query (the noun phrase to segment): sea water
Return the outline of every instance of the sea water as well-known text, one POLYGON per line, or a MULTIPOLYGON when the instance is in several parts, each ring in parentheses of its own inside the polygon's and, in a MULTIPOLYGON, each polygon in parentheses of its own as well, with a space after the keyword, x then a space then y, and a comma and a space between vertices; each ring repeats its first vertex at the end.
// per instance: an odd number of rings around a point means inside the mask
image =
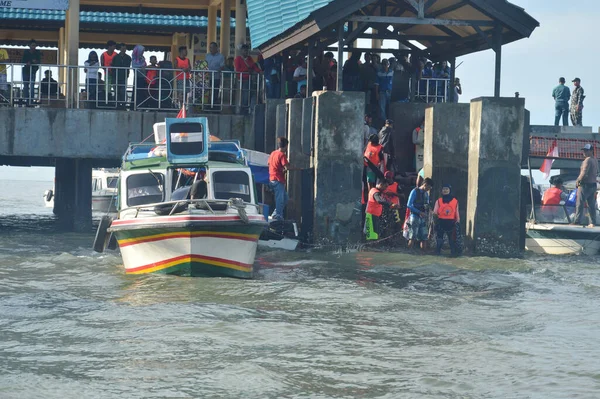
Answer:
POLYGON ((599 257, 527 257, 518 261, 477 258, 452 259, 380 252, 259 252, 257 256, 258 277, 251 281, 222 278, 188 278, 156 275, 126 276, 117 253, 97 254, 91 250, 94 232, 78 234, 61 231, 50 210, 44 207, 42 193, 53 186, 51 182, 23 182, 3 180, 0 198, 0 398, 372 398, 600 398, 600 266, 599 257))

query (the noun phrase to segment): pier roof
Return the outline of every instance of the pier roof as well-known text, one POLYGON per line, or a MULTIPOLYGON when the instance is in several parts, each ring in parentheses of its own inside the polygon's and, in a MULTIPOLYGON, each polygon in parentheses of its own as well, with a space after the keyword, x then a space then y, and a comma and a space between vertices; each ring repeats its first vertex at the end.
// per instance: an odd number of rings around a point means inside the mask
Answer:
POLYGON ((315 47, 325 48, 342 39, 344 51, 350 51, 355 40, 361 38, 396 40, 400 43, 400 51, 411 52, 418 51, 434 60, 443 60, 501 46, 530 36, 539 23, 521 8, 504 0, 300 0, 293 2, 282 0, 248 0, 249 20, 253 44, 267 57, 287 49, 307 47, 309 41, 315 41, 315 47), (347 28, 341 29, 341 24, 347 24, 347 28), (373 33, 366 33, 371 28, 373 33))

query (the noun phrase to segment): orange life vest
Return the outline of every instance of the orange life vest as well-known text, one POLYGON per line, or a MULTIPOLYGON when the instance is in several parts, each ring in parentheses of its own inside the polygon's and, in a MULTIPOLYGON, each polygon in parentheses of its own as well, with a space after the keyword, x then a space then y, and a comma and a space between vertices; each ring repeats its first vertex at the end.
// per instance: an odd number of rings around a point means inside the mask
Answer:
POLYGON ((383 211, 383 205, 377 202, 374 197, 374 194, 379 192, 381 191, 376 188, 372 188, 369 193, 368 201, 367 204, 366 213, 368 213, 374 216, 380 217, 383 211))
POLYGON ((544 192, 543 200, 542 201, 542 205, 558 205, 560 204, 562 191, 558 188, 554 187, 550 188, 544 192))
POLYGON ((399 197, 397 197, 398 185, 397 181, 393 183, 387 186, 389 187, 385 190, 386 197, 388 201, 394 204, 399 205, 399 197), (397 195, 387 195, 387 193, 392 193, 397 195))
MULTIPOLYGON (((364 157, 366 158, 372 163, 376 166, 379 166, 382 160, 380 157, 380 154, 383 148, 383 146, 379 144, 374 146, 372 143, 368 143, 364 153, 364 157)), ((365 166, 367 166, 366 162, 365 161, 365 166)))
POLYGON ((439 219, 448 220, 456 220, 458 203, 457 199, 453 198, 449 203, 444 203, 441 197, 438 201, 438 210, 437 214, 439 219))
MULTIPOLYGON (((191 67, 190 60, 186 58, 187 59, 182 59, 178 56, 175 60, 175 68, 178 69, 191 69, 191 67)), ((190 73, 178 73, 176 77, 177 80, 181 80, 188 79, 191 77, 190 73)))
POLYGON ((111 66, 112 64, 113 59, 115 58, 118 53, 115 50, 111 56, 106 50, 102 55, 102 62, 105 67, 105 68, 109 72, 110 68, 106 68, 107 67, 111 66))

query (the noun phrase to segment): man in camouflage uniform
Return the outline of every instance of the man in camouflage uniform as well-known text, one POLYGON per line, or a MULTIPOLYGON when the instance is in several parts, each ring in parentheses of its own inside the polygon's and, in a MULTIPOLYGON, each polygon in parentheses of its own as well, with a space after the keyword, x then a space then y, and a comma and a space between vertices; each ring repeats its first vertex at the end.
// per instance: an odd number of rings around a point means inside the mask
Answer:
POLYGON ((571 99, 570 114, 573 127, 574 126, 582 126, 582 119, 583 101, 585 97, 584 93, 584 89, 580 85, 581 80, 579 78, 575 78, 572 82, 574 83, 575 88, 572 93, 571 99))

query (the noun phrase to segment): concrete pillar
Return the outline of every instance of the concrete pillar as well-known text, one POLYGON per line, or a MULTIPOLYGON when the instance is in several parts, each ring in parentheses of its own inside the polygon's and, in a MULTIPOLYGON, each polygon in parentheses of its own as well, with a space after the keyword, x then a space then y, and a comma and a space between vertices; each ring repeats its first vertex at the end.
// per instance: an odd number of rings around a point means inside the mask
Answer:
POLYGON ((287 104, 283 103, 284 104, 277 105, 276 113, 275 134, 275 141, 273 147, 267 148, 267 152, 276 149, 276 139, 279 137, 287 137, 287 104))
POLYGON ((520 165, 522 154, 525 112, 523 98, 499 98, 483 97, 471 101, 470 110, 470 125, 468 201, 467 205, 466 226, 468 245, 475 254, 487 256, 512 257, 520 255, 520 232, 521 170, 520 165))
MULTIPOLYGON (((65 28, 61 27, 59 30, 58 51, 59 65, 67 65, 67 50, 66 39, 65 34, 66 36, 65 28)), ((67 81, 68 72, 66 68, 61 68, 59 71, 59 75, 58 79, 59 81, 59 85, 61 85, 67 81)))
POLYGON ((92 165, 90 159, 57 158, 55 168, 55 186, 54 213, 58 218, 64 229, 80 232, 89 232, 92 225, 91 195, 92 187, 92 165))
POLYGON ((217 38, 217 6, 210 5, 208 9, 208 23, 207 38, 208 46, 212 42, 216 42, 217 38))
MULTIPOLYGON (((71 0, 66 15, 65 29, 66 35, 65 39, 67 51, 66 54, 66 65, 73 66, 78 66, 79 35, 80 15, 80 0, 71 0)), ((72 69, 68 74, 67 81, 68 85, 67 86, 68 90, 65 94, 67 98, 67 103, 71 107, 75 106, 78 94, 78 69, 72 69)))
MULTIPOLYGON (((307 169, 310 167, 310 153, 305 153, 303 149, 303 137, 302 133, 303 125, 303 105, 304 99, 288 99, 286 102, 288 111, 287 114, 287 137, 289 142, 288 155, 288 159, 290 163, 294 168, 307 169)), ((300 170, 295 170, 288 173, 288 193, 290 200, 287 206, 287 212, 288 218, 293 219, 300 222, 302 218, 302 175, 300 170)))
POLYGON ((66 158, 57 158, 55 165, 54 207, 53 212, 58 218, 63 227, 67 229, 72 229, 73 225, 73 216, 75 205, 75 160, 66 158))
POLYGON ((241 46, 246 43, 246 37, 247 39, 246 30, 246 23, 247 7, 246 0, 236 0, 235 20, 236 24, 235 31, 235 43, 236 55, 239 55, 241 51, 241 46))
POLYGON ((230 53, 230 42, 231 30, 230 26, 231 14, 231 0, 222 0, 221 5, 221 19, 220 36, 220 40, 221 52, 226 59, 230 53))
POLYGON ((281 99, 267 99, 265 106, 265 135, 264 150, 267 154, 274 150, 276 145, 277 129, 277 106, 285 104, 285 100, 281 99))
POLYGON ((314 193, 314 236, 316 242, 328 242, 344 243, 361 239, 360 213, 354 212, 356 202, 360 199, 361 189, 363 141, 362 130, 355 127, 363 125, 365 98, 363 93, 326 91, 314 93, 316 100, 314 166, 315 170, 314 193))
POLYGON ((425 176, 433 178, 434 186, 430 197, 435 200, 441 196, 441 189, 443 184, 448 184, 452 186, 453 193, 459 202, 459 211, 461 218, 461 228, 464 235, 468 192, 468 170, 470 115, 470 104, 439 103, 427 108, 425 112, 424 163, 425 176))
POLYGON ((412 142, 412 133, 415 128, 419 126, 425 115, 425 109, 428 104, 418 103, 390 103, 390 118, 395 121, 394 132, 394 142, 396 154, 396 159, 395 164, 399 172, 410 172, 415 171, 415 148, 412 142))
POLYGON ((75 180, 76 184, 75 191, 74 228, 74 231, 79 232, 89 232, 92 227, 92 164, 90 159, 76 159, 75 180))

